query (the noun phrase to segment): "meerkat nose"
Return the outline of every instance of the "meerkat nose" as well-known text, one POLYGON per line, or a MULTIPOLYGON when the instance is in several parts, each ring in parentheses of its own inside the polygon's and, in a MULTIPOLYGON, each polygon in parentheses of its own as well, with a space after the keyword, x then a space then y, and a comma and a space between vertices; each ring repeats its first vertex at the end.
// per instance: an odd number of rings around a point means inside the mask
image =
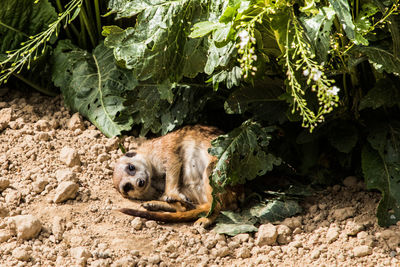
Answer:
POLYGON ((127 193, 135 188, 133 186, 130 182, 126 182, 126 183, 122 185, 122 188, 123 192, 127 194, 127 193))

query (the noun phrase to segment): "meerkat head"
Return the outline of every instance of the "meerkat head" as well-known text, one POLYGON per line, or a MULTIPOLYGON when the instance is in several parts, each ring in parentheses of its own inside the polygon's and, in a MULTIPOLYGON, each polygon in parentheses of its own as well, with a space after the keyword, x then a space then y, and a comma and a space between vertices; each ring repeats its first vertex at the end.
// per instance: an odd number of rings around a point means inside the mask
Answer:
POLYGON ((130 151, 120 158, 116 163, 114 168, 113 181, 115 187, 124 197, 134 199, 142 199, 144 200, 150 198, 151 190, 151 179, 152 175, 151 171, 151 167, 144 156, 133 151, 130 151))

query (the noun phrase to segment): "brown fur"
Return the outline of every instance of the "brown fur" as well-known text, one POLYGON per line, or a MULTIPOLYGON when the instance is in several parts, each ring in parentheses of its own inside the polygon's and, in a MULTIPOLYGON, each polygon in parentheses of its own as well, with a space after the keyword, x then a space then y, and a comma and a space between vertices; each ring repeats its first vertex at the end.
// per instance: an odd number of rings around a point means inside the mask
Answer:
MULTIPOLYGON (((124 197, 135 199, 150 200, 141 205, 147 210, 120 209, 123 213, 144 218, 167 222, 183 222, 196 220, 200 214, 209 212, 212 202, 212 189, 209 183, 209 177, 217 159, 208 153, 208 149, 211 145, 211 141, 221 134, 217 128, 195 125, 197 126, 188 126, 161 137, 145 141, 136 151, 129 152, 119 159, 115 166, 113 178, 114 185, 124 197)), ((229 190, 220 196, 221 203, 217 203, 214 212, 211 216, 198 219, 195 223, 206 228, 213 222, 221 209, 231 209, 236 207, 238 196, 236 191, 229 190)))

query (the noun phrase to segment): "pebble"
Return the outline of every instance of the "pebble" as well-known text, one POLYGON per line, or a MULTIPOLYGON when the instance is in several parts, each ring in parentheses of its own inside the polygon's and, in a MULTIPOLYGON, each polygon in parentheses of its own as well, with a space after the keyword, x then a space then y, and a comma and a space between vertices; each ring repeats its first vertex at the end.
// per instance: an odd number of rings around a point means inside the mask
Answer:
POLYGON ((337 240, 339 236, 339 231, 340 229, 336 227, 332 227, 330 228, 329 228, 326 234, 326 241, 329 243, 331 243, 337 240))
POLYGON ((9 223, 10 228, 15 229, 17 234, 18 238, 27 240, 33 238, 37 236, 41 230, 42 226, 42 224, 39 219, 32 215, 19 215, 17 216, 11 217, 9 223))
POLYGON ((90 252, 84 247, 73 247, 75 248, 71 248, 70 251, 71 256, 76 259, 85 259, 85 260, 91 257, 92 256, 90 252))
POLYGON ((12 108, 2 108, 0 111, 0 131, 2 131, 6 128, 7 128, 11 120, 12 112, 12 108))
POLYGON ((148 257, 147 261, 150 263, 154 264, 158 264, 161 260, 161 259, 160 255, 156 254, 154 255, 150 255, 152 256, 148 257))
POLYGON ((251 253, 249 249, 245 247, 242 247, 238 249, 236 253, 236 257, 239 258, 240 258, 244 259, 249 258, 251 257, 251 253))
POLYGON ((17 205, 17 207, 20 203, 22 195, 19 191, 16 190, 12 190, 7 193, 5 197, 5 202, 10 205, 17 205))
POLYGON ((282 223, 282 224, 287 226, 291 229, 293 230, 297 228, 300 228, 302 225, 301 218, 297 217, 289 217, 291 218, 286 218, 282 223))
POLYGON ((366 256, 372 254, 372 248, 366 245, 362 245, 353 248, 353 252, 355 257, 361 257, 366 256))
POLYGON ((76 174, 71 170, 69 169, 60 169, 56 171, 55 176, 58 182, 60 183, 64 181, 68 181, 77 182, 76 174))
POLYGON ((152 220, 147 221, 145 222, 145 226, 148 228, 154 228, 158 226, 157 222, 152 220))
POLYGON ((31 256, 29 252, 24 249, 20 247, 16 247, 12 252, 12 255, 15 259, 23 261, 27 261, 29 260, 31 256))
POLYGON ((49 122, 49 121, 42 119, 40 120, 38 120, 35 124, 35 130, 40 131, 47 131, 51 130, 52 127, 51 126, 49 122))
POLYGON ((334 210, 333 215, 332 215, 334 219, 339 220, 337 221, 342 221, 348 218, 353 217, 354 217, 356 211, 354 207, 347 207, 343 208, 334 210))
POLYGON ((76 114, 75 112, 67 122, 67 128, 73 131, 77 129, 84 130, 85 128, 83 121, 79 113, 77 112, 76 114))
POLYGON ((11 235, 8 230, 2 229, 0 229, 0 243, 1 243, 5 242, 11 238, 11 235))
POLYGON ((3 218, 8 216, 9 215, 9 211, 7 207, 5 205, 1 204, 0 205, 0 218, 3 218))
POLYGON ((70 199, 74 199, 76 196, 77 192, 79 188, 78 184, 75 183, 70 181, 65 181, 61 183, 60 183, 56 189, 56 193, 53 199, 53 202, 56 203, 60 203, 70 199))
POLYGON ((270 223, 267 224, 264 224, 259 227, 259 230, 257 235, 256 244, 259 246, 267 245, 271 245, 275 243, 278 235, 277 229, 278 228, 270 223))
POLYGON ((60 154, 59 159, 69 167, 78 166, 81 164, 79 155, 76 151, 76 150, 70 147, 63 147, 60 152, 60 154))
POLYGON ((292 231, 291 230, 288 226, 284 225, 278 225, 277 227, 277 231, 278 235, 277 238, 277 242, 282 245, 288 244, 291 240, 291 235, 292 231))
POLYGON ((240 234, 239 234, 233 237, 232 240, 240 244, 248 241, 250 237, 251 236, 247 233, 242 233, 240 234))
POLYGON ((63 218, 58 216, 55 216, 52 221, 52 232, 54 236, 56 241, 58 241, 62 240, 63 234, 65 230, 65 222, 63 218))
POLYGON ((41 178, 37 180, 33 183, 33 191, 39 194, 40 193, 44 190, 46 186, 49 182, 46 178, 41 178))
POLYGON ((357 177, 353 176, 350 176, 346 177, 343 181, 344 186, 351 188, 356 188, 358 185, 358 181, 357 177))
POLYGON ((346 234, 350 236, 354 236, 356 235, 363 230, 364 230, 364 225, 356 223, 357 222, 352 221, 348 221, 346 224, 345 229, 346 234))
POLYGON ((8 179, 4 178, 0 178, 0 192, 4 191, 5 189, 9 187, 10 183, 10 181, 8 179))

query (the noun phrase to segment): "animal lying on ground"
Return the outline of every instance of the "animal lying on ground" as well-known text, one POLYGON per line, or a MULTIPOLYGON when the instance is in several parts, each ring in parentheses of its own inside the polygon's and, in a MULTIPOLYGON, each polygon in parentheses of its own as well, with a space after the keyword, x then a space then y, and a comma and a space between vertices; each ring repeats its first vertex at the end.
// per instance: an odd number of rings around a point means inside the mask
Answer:
POLYGON ((208 149, 211 145, 211 141, 222 133, 214 127, 195 125, 197 126, 187 126, 158 138, 147 140, 134 151, 128 152, 117 161, 114 168, 113 181, 115 188, 126 198, 142 200, 149 200, 141 205, 146 210, 139 210, 124 208, 119 210, 125 214, 165 222, 185 222, 197 220, 194 225, 207 227, 214 222, 220 210, 237 208, 237 202, 241 196, 240 190, 227 190, 219 195, 221 201, 217 203, 211 216, 198 218, 201 213, 208 213, 212 204, 212 188, 209 183, 209 177, 216 163, 216 158, 208 153, 208 149))

